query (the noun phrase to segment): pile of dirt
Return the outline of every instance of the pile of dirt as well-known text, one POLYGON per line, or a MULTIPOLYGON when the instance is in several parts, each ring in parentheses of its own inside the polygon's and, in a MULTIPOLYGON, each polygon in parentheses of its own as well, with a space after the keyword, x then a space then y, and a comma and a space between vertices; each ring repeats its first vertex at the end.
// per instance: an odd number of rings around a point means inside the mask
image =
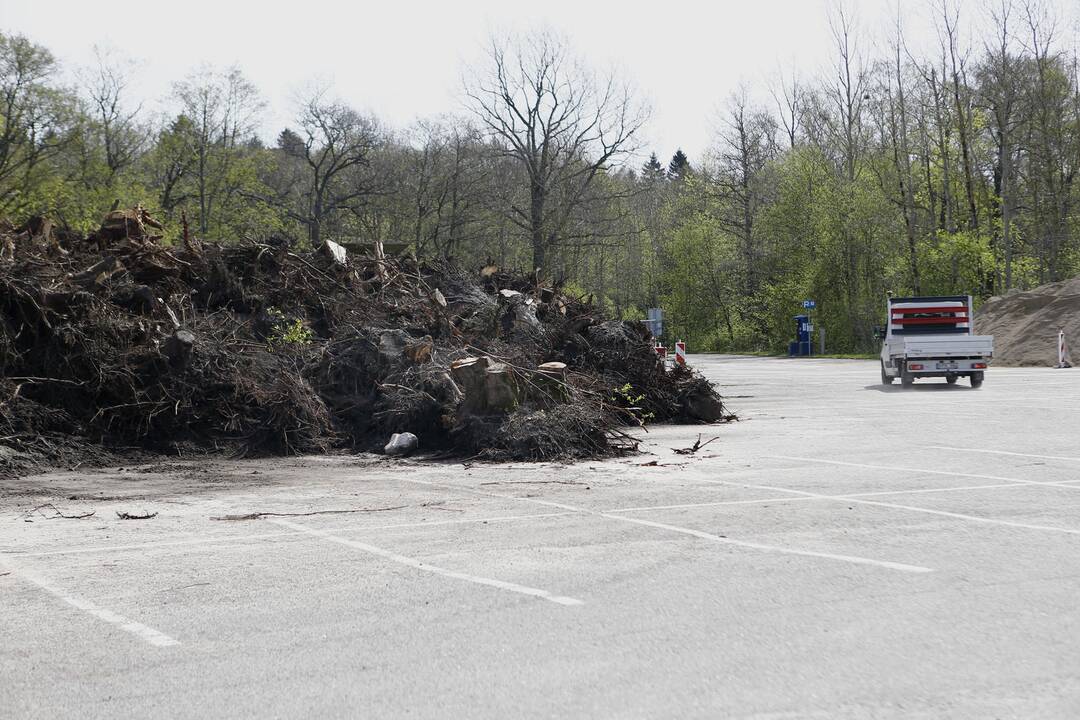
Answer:
POLYGON ((227 246, 186 238, 182 246, 167 247, 147 228, 161 228, 143 209, 110 212, 99 231, 86 238, 59 231, 44 218, 0 230, 0 470, 15 471, 44 464, 94 461, 106 453, 224 452, 257 455, 320 453, 336 449, 377 450, 396 432, 414 432, 427 452, 495 459, 565 459, 603 456, 636 448, 622 428, 646 421, 719 421, 727 414, 709 382, 688 369, 666 370, 652 351, 652 338, 642 323, 605 320, 597 307, 530 277, 489 267, 477 273, 417 261, 356 256, 330 241, 315 251, 300 252, 285 238, 227 246))
POLYGON ((1028 291, 1014 291, 1004 296, 992 297, 981 306, 975 316, 975 329, 978 334, 994 335, 994 364, 1008 366, 1056 366, 1058 362, 1058 333, 1064 329, 1067 346, 1080 350, 1080 276, 1066 281, 1044 285, 1028 291))

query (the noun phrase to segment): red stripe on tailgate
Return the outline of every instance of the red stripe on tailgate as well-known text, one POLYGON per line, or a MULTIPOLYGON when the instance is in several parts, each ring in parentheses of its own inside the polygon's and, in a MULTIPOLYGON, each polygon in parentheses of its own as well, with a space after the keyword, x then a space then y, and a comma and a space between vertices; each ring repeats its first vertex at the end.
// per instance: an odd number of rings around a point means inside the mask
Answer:
POLYGON ((967 306, 961 306, 948 307, 944 306, 926 306, 924 307, 909 307, 901 308, 895 307, 891 308, 893 313, 904 313, 908 314, 940 312, 948 312, 953 313, 960 312, 967 313, 967 306))
POLYGON ((905 325, 930 324, 967 324, 969 320, 965 317, 937 317, 935 318, 893 318, 892 324, 905 325))

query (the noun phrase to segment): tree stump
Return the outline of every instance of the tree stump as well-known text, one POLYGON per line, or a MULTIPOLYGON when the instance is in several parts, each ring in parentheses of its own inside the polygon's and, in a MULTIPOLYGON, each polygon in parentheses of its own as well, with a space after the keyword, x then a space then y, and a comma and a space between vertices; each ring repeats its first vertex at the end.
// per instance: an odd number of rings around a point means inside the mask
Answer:
POLYGON ((504 414, 516 408, 520 403, 521 389, 513 370, 505 364, 492 362, 489 357, 469 357, 452 362, 451 376, 464 395, 459 411, 464 414, 482 416, 504 414))
POLYGON ((181 370, 185 368, 190 360, 195 340, 194 334, 186 330, 177 330, 164 343, 162 350, 169 362, 171 368, 175 370, 181 370))
POLYGON ((512 368, 502 363, 490 364, 485 371, 485 395, 487 414, 502 414, 510 412, 518 406, 520 401, 520 388, 512 368))
POLYGON ((570 400, 569 387, 567 383, 567 364, 560 362, 549 362, 538 365, 538 371, 534 378, 534 383, 542 401, 557 403, 564 403, 570 400))
POLYGON ((468 357, 454 361, 451 365, 450 372, 452 378, 464 396, 461 403, 460 411, 466 414, 483 414, 485 402, 484 379, 484 373, 488 367, 489 359, 485 357, 468 357))

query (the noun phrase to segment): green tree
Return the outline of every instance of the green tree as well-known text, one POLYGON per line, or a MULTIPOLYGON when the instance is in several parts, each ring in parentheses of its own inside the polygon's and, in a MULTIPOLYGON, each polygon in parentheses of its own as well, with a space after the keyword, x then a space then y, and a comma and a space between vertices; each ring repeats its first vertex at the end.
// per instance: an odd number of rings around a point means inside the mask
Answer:
POLYGON ((186 120, 183 127, 190 133, 184 146, 191 150, 190 174, 194 199, 197 204, 195 215, 198 229, 204 236, 212 230, 220 235, 229 223, 230 205, 241 196, 242 184, 251 180, 249 143, 253 139, 258 116, 265 106, 256 89, 236 67, 222 71, 205 66, 174 85, 173 94, 186 120))
POLYGON ((22 36, 0 34, 0 214, 16 215, 35 210, 41 210, 44 205, 42 191, 55 180, 55 167, 50 163, 73 144, 79 122, 74 96, 55 85, 58 66, 51 52, 22 36))
POLYGON ((652 152, 649 159, 642 167, 642 176, 645 181, 653 181, 666 179, 665 171, 663 166, 660 162, 655 152, 652 152))
POLYGON ((679 181, 684 180, 691 170, 690 164, 688 158, 680 147, 674 154, 669 162, 667 172, 668 178, 675 181, 679 181))

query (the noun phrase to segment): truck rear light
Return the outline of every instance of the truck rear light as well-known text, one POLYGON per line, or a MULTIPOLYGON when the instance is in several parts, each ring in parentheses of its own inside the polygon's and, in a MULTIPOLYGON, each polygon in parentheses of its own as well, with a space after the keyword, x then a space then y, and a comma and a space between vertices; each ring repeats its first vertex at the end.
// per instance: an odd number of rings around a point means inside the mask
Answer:
POLYGON ((978 362, 971 365, 975 369, 985 369, 987 368, 987 364, 982 362, 978 362))
POLYGON ((910 370, 923 370, 925 365, 921 364, 909 364, 909 366, 908 366, 910 370))

